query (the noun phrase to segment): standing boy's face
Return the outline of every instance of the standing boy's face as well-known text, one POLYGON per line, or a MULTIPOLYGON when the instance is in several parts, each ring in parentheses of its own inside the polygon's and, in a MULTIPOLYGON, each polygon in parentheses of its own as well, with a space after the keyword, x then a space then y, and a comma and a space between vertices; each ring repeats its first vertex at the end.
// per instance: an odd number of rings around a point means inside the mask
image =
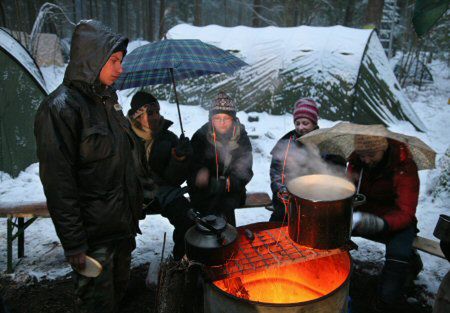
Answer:
POLYGON ((114 53, 113 53, 101 70, 99 77, 100 82, 105 85, 107 86, 111 86, 119 77, 123 71, 122 64, 123 55, 123 51, 119 51, 114 53))

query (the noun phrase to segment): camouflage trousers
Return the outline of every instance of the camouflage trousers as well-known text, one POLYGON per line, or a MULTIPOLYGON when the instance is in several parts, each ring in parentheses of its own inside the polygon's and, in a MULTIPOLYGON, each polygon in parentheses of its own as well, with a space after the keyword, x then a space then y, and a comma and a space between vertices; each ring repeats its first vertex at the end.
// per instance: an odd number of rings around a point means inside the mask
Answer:
POLYGON ((80 313, 110 313, 118 311, 118 306, 124 295, 130 278, 130 271, 131 253, 135 246, 135 239, 126 239, 97 246, 88 250, 86 254, 94 258, 102 264, 103 270, 99 276, 94 278, 85 277, 73 271, 73 278, 75 286, 75 312, 80 313))

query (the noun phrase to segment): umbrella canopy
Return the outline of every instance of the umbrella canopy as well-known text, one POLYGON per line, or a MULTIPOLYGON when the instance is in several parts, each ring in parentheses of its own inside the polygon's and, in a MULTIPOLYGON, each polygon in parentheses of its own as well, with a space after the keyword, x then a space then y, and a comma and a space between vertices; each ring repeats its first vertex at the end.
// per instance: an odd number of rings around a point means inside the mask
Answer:
POLYGON ((228 52, 212 45, 207 44, 197 39, 169 39, 156 42, 149 43, 134 50, 124 58, 123 65, 123 72, 119 79, 116 81, 115 86, 118 90, 151 85, 172 83, 172 79, 170 69, 173 69, 173 79, 176 81, 188 78, 193 78, 205 75, 222 73, 231 74, 240 68, 247 65, 245 62, 228 52))
POLYGON ((331 154, 337 154, 347 159, 354 152, 354 141, 355 135, 359 135, 376 136, 388 138, 404 143, 408 147, 419 170, 424 169, 431 169, 435 167, 435 160, 436 152, 426 144, 418 138, 402 134, 389 131, 384 125, 363 125, 344 122, 342 122, 330 128, 319 129, 303 136, 299 140, 305 144, 314 144, 321 150, 326 151, 331 154))

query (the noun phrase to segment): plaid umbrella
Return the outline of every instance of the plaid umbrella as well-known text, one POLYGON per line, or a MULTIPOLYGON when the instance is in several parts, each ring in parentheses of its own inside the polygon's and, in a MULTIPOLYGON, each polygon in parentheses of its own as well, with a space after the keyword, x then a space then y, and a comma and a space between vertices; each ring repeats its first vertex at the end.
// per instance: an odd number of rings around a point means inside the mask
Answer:
POLYGON ((392 139, 403 143, 408 147, 415 162, 419 170, 424 169, 431 169, 435 167, 435 160, 436 152, 417 137, 410 136, 389 131, 384 125, 364 125, 345 122, 341 122, 332 127, 320 129, 313 131, 299 138, 302 143, 315 145, 320 149, 329 153, 339 155, 347 159, 354 152, 354 147, 355 135, 378 136, 392 139))
POLYGON ((174 88, 182 133, 183 131, 175 81, 189 78, 193 78, 205 75, 222 73, 231 74, 241 67, 248 65, 230 53, 212 45, 207 44, 199 40, 193 39, 183 39, 181 40, 170 39, 157 42, 149 43, 134 50, 124 58, 123 65, 123 72, 118 80, 116 81, 115 86, 118 90, 160 84, 172 83, 174 88))

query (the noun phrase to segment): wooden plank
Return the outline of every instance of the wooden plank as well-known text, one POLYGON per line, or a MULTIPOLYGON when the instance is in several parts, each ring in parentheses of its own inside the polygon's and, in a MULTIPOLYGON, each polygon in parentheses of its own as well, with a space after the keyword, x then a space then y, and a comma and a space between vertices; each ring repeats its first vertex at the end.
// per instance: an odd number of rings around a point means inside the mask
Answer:
MULTIPOLYGON (((22 218, 43 217, 50 217, 47 207, 46 202, 24 202, 10 203, 2 202, 0 205, 0 217, 18 217, 22 218)), ((267 207, 273 205, 270 197, 267 193, 263 192, 251 192, 247 194, 245 205, 241 207, 244 208, 267 207)))
POLYGON ((244 207, 242 208, 266 207, 272 205, 272 201, 270 197, 267 193, 263 192, 255 192, 253 193, 247 193, 246 197, 246 201, 244 207))
POLYGON ((413 243, 413 247, 417 249, 435 256, 440 257, 444 259, 446 259, 440 247, 440 243, 437 241, 418 236, 414 239, 413 243))
POLYGON ((47 207, 46 202, 28 202, 6 203, 2 202, 4 203, 0 203, 0 217, 22 217, 26 218, 37 217, 50 217, 47 207))

